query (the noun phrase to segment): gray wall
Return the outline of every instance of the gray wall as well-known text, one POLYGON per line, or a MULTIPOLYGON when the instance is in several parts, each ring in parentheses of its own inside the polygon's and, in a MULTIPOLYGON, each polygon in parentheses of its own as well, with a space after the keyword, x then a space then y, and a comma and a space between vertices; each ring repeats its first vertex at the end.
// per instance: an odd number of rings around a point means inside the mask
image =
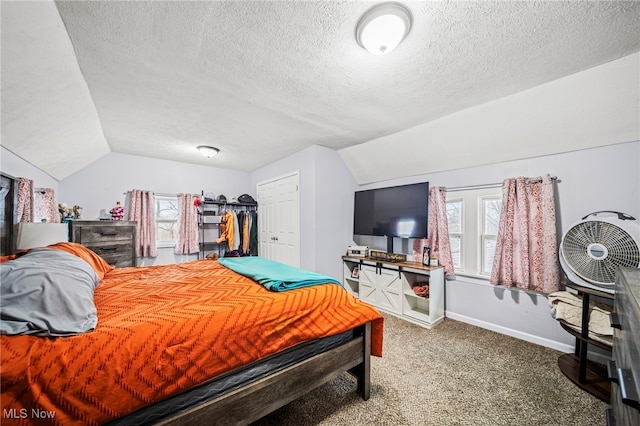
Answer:
MULTIPOLYGON (((246 172, 218 168, 116 153, 109 153, 87 167, 61 181, 58 199, 71 204, 77 204, 83 206, 83 218, 89 220, 96 219, 109 210, 120 200, 125 207, 125 193, 133 189, 141 189, 170 194, 186 193, 205 194, 211 192, 216 195, 223 194, 229 199, 247 193, 255 197, 255 191, 250 185, 250 175, 246 172)), ((196 259, 197 255, 175 255, 172 248, 158 248, 158 258, 146 258, 142 260, 142 265, 175 263, 196 259)))
MULTIPOLYGON (((548 173, 557 176, 558 217, 562 233, 588 213, 603 210, 622 211, 640 219, 640 141, 522 160, 500 163, 492 165, 416 176, 360 186, 364 189, 424 181, 429 181, 431 185, 453 187, 502 182, 505 178, 521 176, 533 177, 548 173)), ((572 350, 574 339, 560 327, 550 314, 547 297, 540 294, 490 285, 485 281, 458 276, 456 280, 446 282, 446 316, 567 352, 572 350)), ((385 249, 385 240, 380 238, 362 240, 358 238, 359 243, 385 249)), ((410 254, 411 246, 404 241, 404 246, 408 246, 410 254)))
MULTIPOLYGON (((493 165, 402 178, 359 187, 336 152, 322 147, 312 147, 251 173, 246 173, 112 153, 59 183, 59 200, 84 206, 86 219, 96 218, 101 209, 110 209, 114 202, 122 198, 123 192, 137 187, 162 192, 212 192, 234 197, 246 192, 254 196, 257 183, 297 170, 301 180, 301 266, 339 278, 341 274, 340 258, 349 244, 353 243, 352 226, 353 192, 357 189, 368 189, 375 186, 387 186, 428 180, 431 184, 452 187, 499 182, 508 177, 519 176, 536 176, 547 173, 558 176, 559 218, 563 232, 585 214, 599 210, 618 210, 640 218, 640 141, 493 165)), ((448 281, 446 290, 447 316, 567 352, 572 351, 573 339, 551 318, 546 296, 538 294, 492 286, 483 281, 459 277, 454 281, 448 281)), ((3 149, 2 168, 11 175, 33 178, 37 186, 56 187, 54 180, 3 149)), ((164 250, 155 263, 169 263, 190 260, 190 257, 176 257, 169 248, 164 250)), ((385 249, 384 240, 371 242, 372 247, 385 249)), ((406 241, 395 246, 410 252, 410 244, 406 241)))

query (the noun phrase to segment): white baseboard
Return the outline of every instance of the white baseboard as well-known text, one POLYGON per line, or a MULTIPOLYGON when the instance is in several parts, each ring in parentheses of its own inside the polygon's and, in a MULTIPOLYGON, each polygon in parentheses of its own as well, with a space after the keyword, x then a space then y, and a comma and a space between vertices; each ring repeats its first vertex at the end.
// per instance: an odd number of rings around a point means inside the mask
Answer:
MULTIPOLYGON (((496 332, 546 347, 565 353, 573 353, 575 350, 574 346, 533 335, 484 321, 447 311, 445 316, 452 319, 496 332)), ((588 358, 598 363, 605 364, 611 358, 599 353, 588 351, 588 358)))
POLYGON ((566 353, 570 353, 574 351, 574 346, 551 340, 512 329, 466 316, 446 311, 446 317, 496 332, 546 347, 566 353))

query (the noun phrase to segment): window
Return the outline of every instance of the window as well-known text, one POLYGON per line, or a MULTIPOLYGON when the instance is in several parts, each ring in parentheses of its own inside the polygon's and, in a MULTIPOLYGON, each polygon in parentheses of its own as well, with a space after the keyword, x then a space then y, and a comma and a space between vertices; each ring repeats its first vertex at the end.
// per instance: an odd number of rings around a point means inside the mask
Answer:
POLYGON ((461 249, 462 245, 463 227, 463 199, 455 199, 450 201, 448 199, 446 204, 447 210, 447 215, 451 249, 453 262, 455 270, 460 270, 462 267, 462 253, 461 249))
POLYGON ((502 202, 501 197, 501 188, 488 188, 460 191, 454 191, 447 193, 447 215, 453 262, 455 271, 459 274, 485 278, 489 277, 491 273, 495 251, 502 202))
POLYGON ((481 240, 481 265, 480 274, 489 276, 491 274, 493 262, 495 254, 496 245, 502 202, 501 198, 489 197, 481 197, 482 206, 480 214, 482 215, 482 229, 480 238, 481 240))
POLYGON ((156 228, 156 241, 157 247, 169 247, 174 246, 177 238, 178 226, 177 222, 179 209, 178 206, 178 198, 170 196, 155 196, 156 228))

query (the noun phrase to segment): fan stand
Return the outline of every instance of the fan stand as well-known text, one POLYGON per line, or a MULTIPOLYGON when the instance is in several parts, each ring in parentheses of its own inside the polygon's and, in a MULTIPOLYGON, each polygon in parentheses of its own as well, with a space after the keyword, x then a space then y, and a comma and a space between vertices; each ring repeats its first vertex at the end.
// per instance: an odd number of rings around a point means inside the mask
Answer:
POLYGON ((575 352, 561 355, 558 360, 558 365, 562 373, 576 385, 585 391, 605 402, 610 402, 610 394, 611 386, 606 366, 587 359, 587 349, 590 344, 605 350, 612 350, 611 346, 589 337, 589 310, 590 296, 601 297, 613 301, 613 294, 592 288, 582 286, 569 282, 564 282, 565 287, 575 290, 582 296, 582 308, 581 329, 579 333, 562 320, 558 320, 561 326, 576 338, 575 352))

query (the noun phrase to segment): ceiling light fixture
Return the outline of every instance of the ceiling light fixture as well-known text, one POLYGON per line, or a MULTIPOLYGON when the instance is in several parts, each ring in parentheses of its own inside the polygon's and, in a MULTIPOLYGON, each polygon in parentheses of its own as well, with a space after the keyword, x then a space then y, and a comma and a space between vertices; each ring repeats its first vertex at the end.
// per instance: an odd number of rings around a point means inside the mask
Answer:
POLYGON ((371 8, 361 17, 356 27, 356 40, 362 47, 371 53, 379 55, 387 54, 397 47, 410 31, 412 23, 412 16, 409 10, 403 4, 392 2, 387 3, 382 3, 371 8))
POLYGON ((203 146, 205 145, 201 146, 196 147, 200 153, 201 154, 206 157, 209 158, 215 157, 219 152, 220 150, 217 148, 209 146, 203 146))

